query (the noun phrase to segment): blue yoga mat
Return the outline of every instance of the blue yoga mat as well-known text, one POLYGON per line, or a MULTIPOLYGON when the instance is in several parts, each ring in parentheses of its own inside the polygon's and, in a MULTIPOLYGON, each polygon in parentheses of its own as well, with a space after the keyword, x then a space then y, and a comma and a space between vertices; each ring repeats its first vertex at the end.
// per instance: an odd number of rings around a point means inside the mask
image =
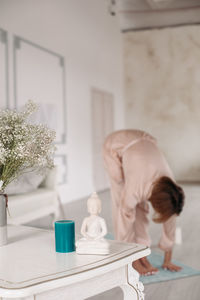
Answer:
MULTIPOLYGON (((143 284, 147 285, 148 284, 162 282, 172 280, 189 277, 191 276, 200 275, 200 270, 197 270, 183 264, 177 261, 173 260, 173 263, 177 265, 182 267, 182 270, 178 272, 173 272, 166 270, 162 269, 163 257, 163 256, 155 252, 152 252, 148 257, 148 259, 152 265, 158 268, 159 272, 153 275, 149 276, 140 276, 140 280, 143 284)), ((109 233, 106 236, 107 240, 108 239, 114 240, 113 234, 109 233)))
POLYGON ((172 280, 189 277, 191 276, 200 275, 200 271, 192 268, 181 263, 177 261, 173 260, 173 263, 177 265, 182 267, 182 270, 178 272, 173 272, 166 270, 162 269, 163 256, 157 253, 153 252, 148 256, 148 259, 152 265, 158 268, 159 272, 151 276, 140 276, 140 280, 144 285, 148 284, 155 283, 172 280))

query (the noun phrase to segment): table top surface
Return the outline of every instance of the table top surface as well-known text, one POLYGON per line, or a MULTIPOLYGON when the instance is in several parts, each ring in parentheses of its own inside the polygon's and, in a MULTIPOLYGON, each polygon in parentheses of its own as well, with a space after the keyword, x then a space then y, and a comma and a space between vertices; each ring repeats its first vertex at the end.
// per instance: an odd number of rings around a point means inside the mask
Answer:
POLYGON ((111 245, 111 253, 108 255, 80 255, 75 252, 69 253, 55 253, 55 242, 54 231, 24 226, 9 226, 8 228, 8 244, 4 246, 0 247, 0 288, 7 289, 18 289, 27 287, 52 280, 74 275, 83 272, 89 271, 115 262, 132 255, 143 251, 148 248, 145 246, 134 244, 123 243, 115 241, 108 241, 111 245))

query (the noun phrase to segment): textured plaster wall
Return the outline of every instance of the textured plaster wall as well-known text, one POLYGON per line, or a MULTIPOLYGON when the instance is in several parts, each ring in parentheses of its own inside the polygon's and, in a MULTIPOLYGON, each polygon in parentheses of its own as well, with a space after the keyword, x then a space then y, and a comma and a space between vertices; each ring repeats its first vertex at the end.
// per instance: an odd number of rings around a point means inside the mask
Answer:
POLYGON ((186 27, 172 28, 157 30, 124 33, 124 67, 125 77, 126 127, 133 128, 139 128, 148 131, 156 137, 161 148, 165 154, 173 171, 178 180, 200 181, 200 26, 184 26, 186 27))

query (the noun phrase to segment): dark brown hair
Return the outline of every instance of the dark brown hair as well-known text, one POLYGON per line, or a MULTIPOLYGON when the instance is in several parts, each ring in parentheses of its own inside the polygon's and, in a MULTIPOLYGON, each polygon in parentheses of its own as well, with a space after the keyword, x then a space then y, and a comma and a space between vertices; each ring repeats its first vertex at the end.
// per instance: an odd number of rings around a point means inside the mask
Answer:
POLYGON ((183 189, 168 177, 164 176, 158 179, 153 185, 152 193, 149 199, 155 211, 155 215, 153 219, 156 223, 162 223, 169 219, 174 214, 178 215, 181 213, 184 203, 184 198, 185 198, 183 189))

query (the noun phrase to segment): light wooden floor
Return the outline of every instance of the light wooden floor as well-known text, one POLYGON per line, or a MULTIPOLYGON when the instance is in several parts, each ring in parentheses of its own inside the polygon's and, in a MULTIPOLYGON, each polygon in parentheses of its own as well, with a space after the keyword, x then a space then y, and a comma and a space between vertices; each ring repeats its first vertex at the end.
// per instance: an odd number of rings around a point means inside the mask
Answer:
MULTIPOLYGON (((186 195, 186 202, 183 213, 178 219, 178 224, 182 227, 183 245, 179 246, 175 246, 174 253, 174 258, 185 264, 200 270, 200 241, 199 237, 200 233, 200 186, 190 185, 185 185, 184 188, 186 195)), ((191 277, 184 279, 176 280, 163 283, 153 284, 145 286, 146 300, 200 300, 200 276, 195 277, 191 277)), ((87 215, 86 200, 88 199, 82 199, 65 205, 65 218, 74 219, 76 224, 76 231, 80 233, 80 228, 83 218, 87 215)), ((109 232, 112 232, 111 210, 110 203, 110 195, 108 190, 99 194, 102 200, 102 215, 106 220, 109 232)), ((91 298, 89 300, 123 300, 123 294, 119 287, 110 291, 91 298)), ((160 235, 160 225, 157 225, 151 222, 150 231, 153 245, 157 243, 156 237, 160 235)), ((51 218, 49 217, 30 224, 35 226, 47 228, 51 226, 51 218)))

